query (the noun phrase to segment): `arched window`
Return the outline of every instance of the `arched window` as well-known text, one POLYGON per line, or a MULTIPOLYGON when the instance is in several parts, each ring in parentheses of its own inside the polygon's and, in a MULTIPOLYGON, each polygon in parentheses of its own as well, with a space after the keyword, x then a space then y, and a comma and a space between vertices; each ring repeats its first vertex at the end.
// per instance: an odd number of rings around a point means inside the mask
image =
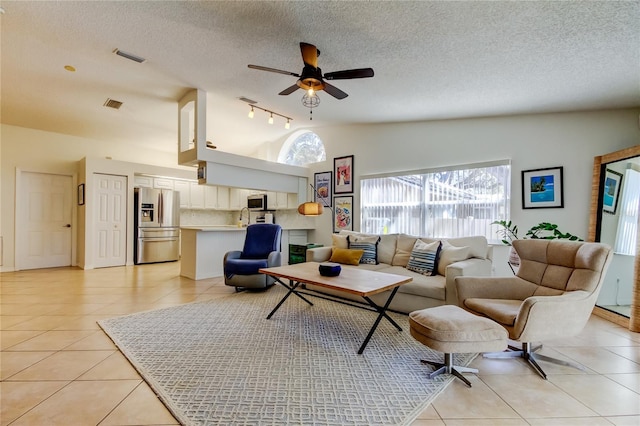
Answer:
POLYGON ((326 160, 326 154, 323 142, 314 132, 307 130, 303 130, 294 133, 286 140, 281 149, 278 158, 279 163, 302 166, 326 160))

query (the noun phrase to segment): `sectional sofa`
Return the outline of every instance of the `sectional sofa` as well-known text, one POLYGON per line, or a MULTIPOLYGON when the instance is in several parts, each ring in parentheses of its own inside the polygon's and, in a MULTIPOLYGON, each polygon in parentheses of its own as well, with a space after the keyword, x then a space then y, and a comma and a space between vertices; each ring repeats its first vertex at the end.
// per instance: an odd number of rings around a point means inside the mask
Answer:
MULTIPOLYGON (((406 313, 421 309, 448 304, 457 304, 457 294, 455 284, 455 276, 490 276, 492 272, 493 247, 489 245, 485 237, 479 236, 439 239, 412 236, 404 234, 390 234, 376 235, 340 230, 340 234, 332 234, 332 246, 319 247, 308 249, 306 253, 306 261, 323 262, 329 261, 334 253, 341 253, 352 247, 363 247, 359 243, 363 241, 377 241, 375 254, 369 253, 368 263, 360 263, 356 265, 342 265, 343 268, 361 268, 413 277, 413 281, 400 287, 389 308, 395 311, 406 313), (417 239, 418 245, 425 244, 433 247, 435 242, 441 242, 437 263, 432 273, 416 272, 415 265, 410 264, 417 239)), ((345 292, 335 292, 318 286, 308 285, 307 288, 336 296, 345 297, 345 292)), ((371 297, 378 304, 383 304, 389 296, 389 291, 371 297)), ((348 296, 358 301, 362 301, 358 296, 348 296)))

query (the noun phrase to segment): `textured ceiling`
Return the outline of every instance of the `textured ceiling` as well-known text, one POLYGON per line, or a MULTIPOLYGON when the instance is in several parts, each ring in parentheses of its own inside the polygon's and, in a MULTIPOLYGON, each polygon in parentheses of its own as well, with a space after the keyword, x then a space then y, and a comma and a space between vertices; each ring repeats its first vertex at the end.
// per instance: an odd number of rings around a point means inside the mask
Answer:
POLYGON ((190 88, 201 88, 208 93, 207 137, 222 150, 245 155, 253 152, 260 143, 273 140, 301 128, 324 125, 442 119, 640 106, 640 2, 343 2, 236 2, 58 1, 54 2, 0 1, 5 12, 1 17, 1 119, 3 123, 104 140, 144 144, 168 151, 174 151, 177 137, 177 100, 190 88), (249 69, 249 63, 300 73, 303 66, 299 48, 301 40, 316 45, 321 52, 318 62, 324 73, 351 68, 373 67, 375 78, 331 82, 350 96, 339 101, 320 91, 321 102, 309 122, 309 110, 301 105, 302 90, 285 97, 277 93, 295 83, 295 77, 249 69), (285 130, 281 121, 269 127, 263 112, 248 120, 248 105, 237 99, 242 96, 258 101, 258 105, 293 118, 291 130, 285 130), (111 53, 116 48, 147 58, 146 63, 138 64, 111 53), (102 105, 108 97, 124 102, 121 110, 111 110, 102 105), (64 65, 74 65, 76 73, 65 72, 64 65))

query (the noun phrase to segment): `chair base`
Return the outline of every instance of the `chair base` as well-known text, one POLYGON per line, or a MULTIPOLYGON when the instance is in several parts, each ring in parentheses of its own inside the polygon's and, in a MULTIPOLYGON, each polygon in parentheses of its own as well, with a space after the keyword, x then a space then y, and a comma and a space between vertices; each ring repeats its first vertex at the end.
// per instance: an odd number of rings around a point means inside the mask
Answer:
POLYGON ((577 363, 563 360, 535 353, 542 348, 542 344, 532 348, 529 342, 523 342, 521 349, 510 345, 508 350, 504 352, 488 353, 483 354, 483 357, 490 358, 512 358, 521 357, 525 359, 529 364, 543 379, 547 380, 547 375, 538 363, 537 361, 544 361, 575 368, 584 372, 585 367, 577 363))
POLYGON ((453 365, 453 355, 450 353, 444 353, 444 363, 437 362, 426 360, 419 361, 424 364, 431 365, 437 369, 428 375, 429 379, 432 379, 437 376, 441 374, 452 374, 456 377, 463 381, 468 387, 472 387, 471 383, 460 373, 464 373, 462 372, 478 373, 480 370, 471 368, 453 365))

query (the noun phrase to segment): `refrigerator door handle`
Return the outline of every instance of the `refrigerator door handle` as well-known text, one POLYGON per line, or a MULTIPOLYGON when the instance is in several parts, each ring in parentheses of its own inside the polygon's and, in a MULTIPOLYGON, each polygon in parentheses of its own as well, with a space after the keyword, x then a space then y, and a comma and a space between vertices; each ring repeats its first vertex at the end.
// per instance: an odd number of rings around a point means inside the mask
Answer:
POLYGON ((159 191, 158 198, 158 220, 159 226, 163 226, 163 219, 164 211, 163 200, 163 196, 162 191, 159 191))

